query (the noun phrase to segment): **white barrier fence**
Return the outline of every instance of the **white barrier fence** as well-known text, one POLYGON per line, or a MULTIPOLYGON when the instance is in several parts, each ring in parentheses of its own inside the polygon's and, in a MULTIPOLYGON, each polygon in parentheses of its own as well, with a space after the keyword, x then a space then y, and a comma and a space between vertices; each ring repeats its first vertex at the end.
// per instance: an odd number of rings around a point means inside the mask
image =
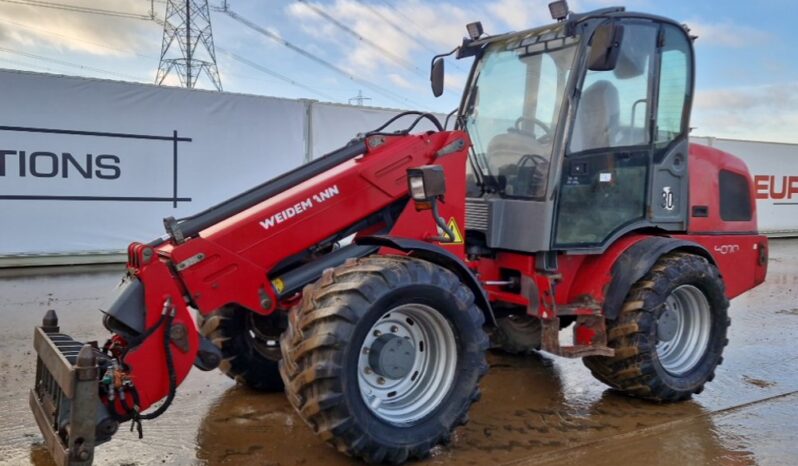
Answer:
POLYGON ((4 215, 0 232, 0 256, 59 254, 123 250, 131 240, 150 240, 163 234, 161 219, 168 216, 180 217, 195 213, 343 145, 357 135, 381 125, 398 111, 362 108, 317 102, 158 87, 148 85, 0 70, 0 92, 4 110, 0 122, 0 206, 4 215))
MULTIPOLYGON (((355 135, 379 126, 399 111, 265 97, 159 87, 148 85, 0 70, 0 92, 4 110, 0 120, 0 206, 4 215, 0 230, 0 256, 71 254, 123 250, 131 240, 147 241, 163 234, 161 218, 187 216, 347 143, 355 135)), ((798 146, 697 138, 699 142, 730 151, 746 160, 756 179, 760 226, 764 232, 798 232, 798 146)))

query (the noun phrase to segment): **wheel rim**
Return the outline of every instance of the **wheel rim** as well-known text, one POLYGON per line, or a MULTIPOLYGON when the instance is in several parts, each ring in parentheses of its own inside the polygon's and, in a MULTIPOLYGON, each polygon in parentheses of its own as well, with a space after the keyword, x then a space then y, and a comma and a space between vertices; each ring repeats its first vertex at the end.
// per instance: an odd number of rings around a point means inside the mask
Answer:
POLYGON ((501 322, 516 331, 524 333, 524 332, 535 331, 540 327, 540 323, 538 319, 524 315, 509 315, 501 322))
POLYGON ((249 336, 253 346, 257 352, 266 358, 275 361, 279 361, 282 357, 279 345, 279 338, 283 329, 278 326, 276 320, 271 316, 261 316, 252 312, 247 312, 247 316, 245 319, 245 331, 249 336))
POLYGON ((431 307, 420 304, 405 304, 396 307, 385 313, 370 329, 360 349, 358 364, 358 380, 361 396, 369 410, 380 419, 395 425, 406 425, 419 420, 437 408, 446 396, 453 383, 457 362, 457 344, 452 327, 440 313, 431 307), (389 351, 396 348, 402 348, 405 359, 397 364, 404 367, 398 369, 393 365, 389 368, 374 366, 376 351, 389 351))
POLYGON ((701 290, 691 285, 682 285, 672 291, 665 302, 665 308, 658 318, 657 325, 657 332, 658 340, 656 349, 660 364, 668 372, 677 376, 683 375, 693 369, 701 360, 707 350, 711 329, 711 315, 709 302, 701 290))

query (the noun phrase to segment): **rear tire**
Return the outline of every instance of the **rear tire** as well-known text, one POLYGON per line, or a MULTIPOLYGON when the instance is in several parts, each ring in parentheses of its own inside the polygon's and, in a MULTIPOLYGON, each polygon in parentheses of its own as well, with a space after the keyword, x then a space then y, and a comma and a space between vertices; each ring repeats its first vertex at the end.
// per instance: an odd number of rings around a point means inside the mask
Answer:
POLYGON ((223 358, 218 368, 229 377, 254 389, 269 392, 279 392, 283 390, 283 383, 279 373, 279 361, 281 357, 279 346, 279 335, 284 330, 286 317, 283 312, 277 312, 269 316, 263 316, 237 306, 225 306, 204 317, 200 324, 200 332, 221 350, 223 358))
POLYGON ((701 256, 679 252, 674 252, 661 257, 648 273, 632 287, 617 319, 607 324, 609 346, 615 350, 615 357, 586 356, 583 361, 597 379, 632 396, 658 401, 681 401, 701 392, 705 384, 713 380, 716 368, 722 361, 722 352, 728 341, 726 335, 730 320, 727 314, 729 304, 722 279, 717 268, 701 256))
POLYGON ((284 358, 280 365, 288 399, 300 415, 320 437, 344 453, 375 463, 387 462, 395 464, 427 456, 434 445, 449 442, 454 428, 467 422, 469 408, 479 397, 478 381, 487 370, 485 354, 489 341, 482 328, 484 316, 474 303, 474 295, 452 272, 428 262, 400 256, 373 256, 351 262, 326 273, 316 284, 305 287, 301 303, 290 311, 288 329, 280 339, 284 358), (383 366, 383 359, 392 362, 383 366))

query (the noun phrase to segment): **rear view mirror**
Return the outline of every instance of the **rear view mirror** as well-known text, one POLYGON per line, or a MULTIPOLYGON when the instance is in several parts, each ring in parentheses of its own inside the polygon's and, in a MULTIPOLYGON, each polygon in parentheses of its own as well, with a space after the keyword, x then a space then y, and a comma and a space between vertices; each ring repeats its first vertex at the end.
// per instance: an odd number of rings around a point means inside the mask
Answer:
POLYGON ((442 57, 434 60, 432 64, 430 76, 432 92, 435 97, 438 97, 442 95, 444 88, 444 60, 442 57))
POLYGON ((624 32, 623 26, 616 24, 605 24, 596 28, 591 41, 591 45, 590 54, 588 58, 588 69, 591 71, 609 71, 614 70, 617 64, 620 53, 624 32))

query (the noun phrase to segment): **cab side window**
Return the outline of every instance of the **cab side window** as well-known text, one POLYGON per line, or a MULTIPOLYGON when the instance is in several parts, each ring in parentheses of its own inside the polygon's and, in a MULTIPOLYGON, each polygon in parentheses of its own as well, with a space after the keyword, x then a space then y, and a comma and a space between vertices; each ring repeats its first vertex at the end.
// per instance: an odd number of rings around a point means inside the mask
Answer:
POLYGON ((650 103, 649 94, 649 79, 656 52, 657 27, 653 25, 633 25, 625 28, 617 65, 612 71, 588 71, 584 80, 569 152, 574 153, 595 149, 645 145, 649 144, 648 117, 650 103))
POLYGON ((658 124, 655 135, 655 142, 657 146, 666 145, 680 136, 687 129, 688 119, 686 107, 692 92, 690 79, 692 75, 690 53, 690 45, 685 33, 672 25, 664 25, 664 44, 661 55, 661 72, 659 86, 659 95, 657 113, 657 120, 658 124))

